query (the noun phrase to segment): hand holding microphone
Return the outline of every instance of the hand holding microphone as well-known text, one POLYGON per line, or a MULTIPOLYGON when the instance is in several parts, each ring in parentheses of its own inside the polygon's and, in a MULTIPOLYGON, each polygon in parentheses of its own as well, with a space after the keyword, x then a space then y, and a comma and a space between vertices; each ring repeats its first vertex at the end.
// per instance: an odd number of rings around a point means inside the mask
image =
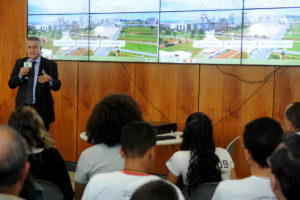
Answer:
POLYGON ((29 59, 25 62, 24 63, 22 68, 20 68, 20 76, 25 77, 23 78, 28 79, 28 73, 32 67, 32 64, 29 59))

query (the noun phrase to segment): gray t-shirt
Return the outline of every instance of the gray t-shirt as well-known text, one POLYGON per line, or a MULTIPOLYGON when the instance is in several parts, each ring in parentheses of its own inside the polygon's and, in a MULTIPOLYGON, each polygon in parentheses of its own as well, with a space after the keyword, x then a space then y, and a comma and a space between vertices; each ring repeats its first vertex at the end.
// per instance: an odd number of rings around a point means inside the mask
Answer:
POLYGON ((86 184, 95 174, 120 170, 124 168, 124 161, 120 154, 120 145, 117 145, 113 147, 108 147, 107 145, 103 144, 98 144, 84 150, 81 155, 77 164, 77 168, 75 174, 75 181, 81 184, 86 184))

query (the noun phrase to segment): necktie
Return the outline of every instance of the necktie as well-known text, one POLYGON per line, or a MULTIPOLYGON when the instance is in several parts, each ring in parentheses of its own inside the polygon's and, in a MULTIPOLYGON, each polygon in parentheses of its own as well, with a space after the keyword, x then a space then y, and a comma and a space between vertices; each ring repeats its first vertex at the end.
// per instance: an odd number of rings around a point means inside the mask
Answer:
POLYGON ((25 102, 29 104, 32 104, 33 102, 33 94, 34 90, 33 92, 34 81, 35 67, 34 67, 36 63, 35 61, 31 61, 32 65, 32 67, 28 73, 27 85, 26 94, 26 98, 25 102))

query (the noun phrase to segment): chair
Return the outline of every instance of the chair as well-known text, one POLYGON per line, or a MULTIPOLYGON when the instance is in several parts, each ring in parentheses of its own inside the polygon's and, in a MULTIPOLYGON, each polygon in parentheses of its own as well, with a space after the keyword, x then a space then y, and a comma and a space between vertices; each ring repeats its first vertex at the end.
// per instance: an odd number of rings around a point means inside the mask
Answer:
POLYGON ((44 195, 46 199, 47 200, 64 200, 64 195, 60 189, 57 185, 49 181, 43 180, 37 179, 39 180, 35 180, 44 190, 44 195))
POLYGON ((236 144, 237 140, 241 137, 239 136, 235 137, 227 146, 226 149, 229 153, 231 156, 232 157, 233 157, 234 151, 236 144))
POLYGON ((209 183, 205 183, 198 185, 196 189, 192 191, 193 192, 189 195, 187 191, 183 192, 183 194, 186 200, 200 200, 198 199, 205 200, 211 200, 216 188, 219 183, 220 182, 213 182, 209 183))

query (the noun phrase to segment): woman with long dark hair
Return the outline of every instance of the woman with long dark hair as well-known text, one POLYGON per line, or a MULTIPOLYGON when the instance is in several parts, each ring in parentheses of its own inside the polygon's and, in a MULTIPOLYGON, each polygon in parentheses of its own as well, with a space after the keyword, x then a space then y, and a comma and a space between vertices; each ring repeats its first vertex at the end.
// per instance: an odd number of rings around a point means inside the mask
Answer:
POLYGON ((230 179, 230 171, 234 166, 232 159, 228 152, 224 149, 215 146, 213 138, 213 129, 211 121, 207 115, 198 111, 187 118, 183 135, 183 140, 181 146, 181 150, 175 153, 166 164, 169 171, 167 179, 173 183, 176 184, 180 175, 182 176, 184 187, 190 194, 200 183, 218 182, 225 179, 230 179))

